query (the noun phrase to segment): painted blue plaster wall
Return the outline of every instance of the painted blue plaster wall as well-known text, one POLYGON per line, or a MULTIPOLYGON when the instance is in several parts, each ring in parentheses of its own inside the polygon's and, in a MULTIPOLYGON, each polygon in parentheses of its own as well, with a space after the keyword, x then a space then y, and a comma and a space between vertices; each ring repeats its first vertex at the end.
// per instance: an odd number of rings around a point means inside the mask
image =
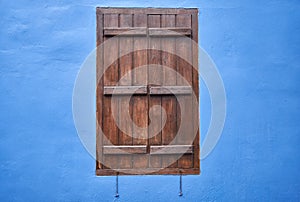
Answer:
MULTIPOLYGON (((36 1, 22 0, 8 1, 0 0, 0 162, 0 201, 113 201, 115 177, 94 177, 94 161, 85 150, 77 136, 72 117, 72 91, 75 78, 84 59, 95 46, 95 6, 115 6, 200 7, 200 34, 201 46, 211 55, 218 67, 224 81, 227 97, 227 117, 223 134, 217 146, 208 158, 202 161, 202 174, 198 176, 188 176, 183 178, 184 198, 178 198, 178 177, 160 176, 120 177, 120 201, 296 201, 300 201, 300 116, 300 90, 299 86, 300 70, 300 5, 298 0, 243 0, 164 1, 152 0, 141 1, 135 0, 120 1, 94 0, 46 0, 36 1)), ((202 85, 201 99, 202 135, 206 132, 209 122, 210 102, 206 87, 202 85)))

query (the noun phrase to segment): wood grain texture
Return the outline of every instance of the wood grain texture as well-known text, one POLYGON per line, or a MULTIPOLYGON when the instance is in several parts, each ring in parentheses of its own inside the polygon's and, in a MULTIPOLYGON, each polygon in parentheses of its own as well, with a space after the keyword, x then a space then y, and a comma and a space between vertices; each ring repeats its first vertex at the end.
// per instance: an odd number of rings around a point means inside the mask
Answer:
POLYGON ((103 146, 103 153, 106 154, 122 154, 126 153, 137 154, 145 154, 147 151, 147 146, 145 145, 134 145, 130 146, 124 145, 120 145, 122 146, 103 146))
MULTIPOLYGON (((148 96, 133 96, 132 101, 133 99, 133 122, 137 126, 133 128, 134 139, 133 137, 133 144, 138 145, 143 145, 148 144, 148 131, 144 129, 146 129, 148 125, 148 96)), ((146 37, 134 37, 134 42, 133 47, 134 51, 133 56, 133 63, 134 67, 133 78, 133 86, 146 85, 148 84, 148 75, 147 61, 148 63, 147 56, 147 49, 146 51, 148 45, 146 37)), ((133 168, 147 168, 149 163, 149 155, 133 155, 133 168)), ((134 27, 147 27, 147 14, 134 14, 133 19, 134 27)))
POLYGON ((96 175, 126 175, 134 172, 138 174, 200 174, 199 147, 199 110, 192 107, 194 103, 191 98, 191 92, 195 93, 198 101, 199 89, 198 72, 191 67, 183 58, 187 58, 194 66, 198 67, 198 48, 173 32, 189 37, 197 43, 198 39, 198 9, 126 8, 97 8, 97 46, 116 35, 108 47, 104 45, 104 50, 97 50, 97 109, 96 113, 97 119, 97 131, 96 142, 97 150, 96 175), (157 129, 163 128, 157 134, 150 130, 144 130, 151 122, 149 118, 149 109, 157 105, 161 106, 167 115, 165 124, 162 128, 162 111, 158 109, 154 110, 155 123, 153 127, 157 129), (175 143, 173 141, 180 125, 184 131, 175 143), (113 107, 117 112, 117 120, 113 119, 112 112, 113 107), (102 79, 100 76, 105 66, 109 66, 102 79), (103 138, 100 133, 101 128, 108 139, 103 138), (184 77, 184 80, 175 74, 174 70, 184 77), (186 153, 177 161, 176 161, 182 151, 186 153), (117 129, 116 123, 126 130, 117 129), (194 132, 197 134, 195 140, 191 139, 194 132), (182 101, 186 104, 180 107, 178 103, 182 101), (178 57, 168 52, 173 52, 182 57, 178 57), (119 151, 125 151, 132 154, 123 154, 119 151), (122 34, 130 30, 133 34, 122 34), (142 66, 147 67, 142 70, 138 68, 142 66), (152 69, 154 64, 159 68, 152 69), (161 48, 166 51, 154 50, 161 48), (182 117, 186 112, 189 116, 182 117), (133 94, 128 104, 128 98, 133 94), (177 100, 173 94, 179 96, 177 100), (112 95, 117 98, 112 100, 112 95), (100 158, 104 163, 99 162, 100 158), (119 57, 117 61, 113 59, 119 57))
POLYGON ((198 9, 196 8, 129 8, 109 7, 97 7, 97 14, 113 14, 111 13, 120 14, 150 14, 156 15, 165 14, 187 14, 198 13, 198 9))
POLYGON ((150 168, 144 169, 138 168, 136 169, 119 169, 115 170, 107 169, 97 169, 96 171, 96 175, 100 176, 119 175, 181 175, 198 175, 200 174, 200 170, 197 168, 187 168, 183 169, 175 168, 163 168, 159 170, 158 170, 154 168, 150 168))
POLYGON ((112 27, 114 28, 106 27, 108 28, 104 28, 104 35, 107 36, 116 36, 114 35, 123 36, 146 36, 147 34, 147 29, 145 28, 140 28, 124 27, 126 28, 120 27, 112 27))
MULTIPOLYGON (((162 85, 162 79, 161 56, 161 51, 159 51, 161 43, 160 38, 149 38, 149 41, 148 60, 149 65, 148 70, 148 84, 153 85, 162 85)), ((161 127, 162 129, 161 120, 161 108, 154 106, 161 106, 161 97, 157 96, 150 96, 149 99, 149 111, 152 107, 153 117, 151 125, 154 127, 149 129, 149 145, 161 145, 162 141, 162 136, 161 127)), ((156 28, 161 26, 161 15, 148 15, 148 27, 151 28, 156 27, 156 28)), ((150 156, 149 167, 157 168, 161 168, 161 156, 150 156)))
MULTIPOLYGON (((114 108, 117 112, 118 108, 118 100, 112 100, 111 97, 103 97, 103 105, 106 107, 103 107, 103 131, 107 138, 107 141, 104 137, 103 144, 108 145, 112 144, 117 145, 118 143, 118 132, 117 121, 119 120, 114 120, 112 108, 114 108)), ((118 52, 114 51, 114 47, 118 47, 118 40, 114 40, 108 45, 104 45, 104 54, 103 59, 104 67, 108 67, 104 73, 104 85, 117 85, 118 79, 118 61, 114 61, 118 56, 118 52)), ((105 14, 104 17, 104 26, 108 27, 111 26, 118 26, 118 14, 105 14)), ((118 168, 118 157, 109 157, 105 156, 103 158, 105 166, 114 169, 118 168)), ((105 36, 104 40, 109 40, 105 36)))
MULTIPOLYGON (((133 62, 132 58, 133 44, 133 38, 129 36, 127 37, 119 37, 119 74, 120 72, 119 81, 119 86, 125 86, 132 85, 132 71, 133 62)), ((127 101, 131 99, 129 95, 119 96, 119 123, 121 128, 119 131, 119 145, 133 145, 132 132, 132 122, 131 120, 133 107, 131 103, 127 101), (125 129, 125 131, 121 130, 121 129, 125 129)), ((119 14, 119 27, 132 27, 132 14, 119 14)), ((119 157, 120 168, 132 168, 132 155, 124 155, 119 157)))
POLYGON ((193 163, 194 163, 193 167, 196 168, 200 169, 200 149, 199 145, 200 141, 200 123, 199 119, 200 119, 199 113, 200 115, 199 108, 200 104, 199 93, 199 86, 198 59, 198 13, 193 13, 192 16, 192 38, 195 43, 192 45, 192 49, 193 71, 193 87, 194 93, 197 99, 197 103, 193 103, 193 107, 197 106, 197 109, 193 108, 193 133, 197 133, 193 143, 195 149, 194 150, 194 156, 193 163))
MULTIPOLYGON (((193 119, 192 121, 193 115, 192 117, 193 112, 192 105, 192 97, 188 95, 182 95, 178 97, 179 102, 184 104, 180 107, 178 104, 179 109, 181 113, 177 117, 177 123, 181 123, 176 126, 182 128, 182 133, 184 130, 184 134, 179 134, 177 144, 181 144, 185 145, 187 144, 191 144, 192 140, 192 131, 193 133, 192 127, 193 119)), ((192 86, 192 66, 182 59, 177 59, 177 72, 182 75, 177 77, 177 85, 181 86, 183 85, 187 85, 187 83, 192 86)), ((177 38, 176 41, 177 54, 183 58, 187 58, 187 60, 192 61, 191 53, 191 45, 190 41, 185 38, 177 38)), ((191 14, 184 14, 182 15, 176 15, 176 27, 180 27, 184 26, 191 27, 191 14)), ((183 155, 178 161, 178 168, 192 168, 193 164, 193 155, 183 155)))
MULTIPOLYGON (((162 86, 176 86, 176 59, 175 55, 171 54, 171 53, 176 51, 176 38, 172 37, 174 35, 168 34, 166 29, 172 29, 176 28, 176 15, 162 15, 161 20, 161 28, 158 29, 164 30, 163 35, 169 37, 163 37, 161 40, 162 51, 163 49, 165 51, 161 53, 162 55, 162 65, 164 66, 163 71, 163 79, 162 86)), ((162 131, 162 145, 167 145, 171 144, 175 137, 177 133, 177 119, 176 121, 177 113, 177 102, 176 97, 170 94, 169 91, 161 87, 150 87, 150 94, 165 94, 162 97, 162 108, 166 111, 167 117, 166 123, 162 131)), ((162 167, 177 167, 177 155, 162 155, 162 167)), ((150 148, 150 154, 151 152, 151 146, 150 148)), ((149 34, 151 32, 149 29, 149 34)), ((175 142, 172 143, 175 144, 175 142)))
POLYGON ((192 87, 188 86, 158 86, 160 87, 155 86, 154 87, 150 87, 149 92, 150 94, 155 95, 168 95, 172 94, 177 95, 185 95, 192 94, 192 87))
POLYGON ((104 86, 104 90, 103 94, 106 95, 135 95, 133 94, 140 95, 147 94, 147 86, 104 86))
POLYGON ((150 146, 150 154, 153 155, 171 154, 180 154, 184 153, 187 154, 192 154, 193 152, 193 146, 189 145, 162 145, 158 146, 150 146))
MULTIPOLYGON (((180 36, 190 36, 191 34, 191 28, 187 28, 181 27, 183 28, 168 27, 164 27, 166 28, 149 28, 148 34, 150 35, 148 36, 160 36, 164 37, 173 36, 173 37, 180 36)), ((169 16, 174 16, 175 19, 175 15, 166 15, 165 14, 164 19, 171 17, 169 16)), ((175 25, 175 21, 174 19, 174 23, 175 25)), ((167 22, 166 20, 165 22, 167 22)))
POLYGON ((103 143, 103 134, 101 133, 103 124, 103 117, 102 119, 103 111, 103 81, 102 77, 103 73, 103 50, 102 46, 100 46, 103 42, 104 38, 103 37, 103 14, 98 14, 97 17, 97 25, 96 32, 97 38, 96 45, 97 43, 96 64, 96 169, 102 169, 103 167, 101 162, 103 161, 102 149, 103 143))

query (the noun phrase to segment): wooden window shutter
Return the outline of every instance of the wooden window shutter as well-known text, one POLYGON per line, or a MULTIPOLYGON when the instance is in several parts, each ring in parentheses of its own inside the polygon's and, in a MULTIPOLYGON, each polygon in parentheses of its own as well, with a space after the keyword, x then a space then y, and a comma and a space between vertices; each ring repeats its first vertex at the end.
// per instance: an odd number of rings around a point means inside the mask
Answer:
POLYGON ((197 46, 193 45, 198 43, 198 9, 152 8, 97 8, 97 103, 97 127, 96 146, 97 152, 96 175, 159 174, 200 174, 199 149, 199 110, 198 97, 199 93, 198 84, 198 51, 197 46))

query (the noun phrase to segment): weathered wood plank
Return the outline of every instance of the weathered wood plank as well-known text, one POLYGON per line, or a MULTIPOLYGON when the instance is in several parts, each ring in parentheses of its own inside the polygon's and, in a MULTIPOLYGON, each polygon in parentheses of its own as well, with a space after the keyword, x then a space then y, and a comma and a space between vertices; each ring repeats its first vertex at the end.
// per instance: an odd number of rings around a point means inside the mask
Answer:
POLYGON ((103 149, 103 153, 106 154, 124 154, 126 151, 126 153, 137 154, 145 154, 147 151, 147 146, 145 145, 131 145, 133 146, 126 145, 123 145, 119 146, 104 146, 103 149))
MULTIPOLYGON (((170 53, 175 53, 176 49, 176 38, 172 37, 172 35, 168 36, 161 38, 161 44, 163 52, 162 53, 162 65, 164 66, 163 71, 163 86, 169 86, 176 85, 176 59, 175 55, 170 53)), ((167 116, 165 125, 162 130, 162 144, 166 145, 171 143, 174 144, 175 142, 172 143, 176 135, 177 131, 177 122, 176 118, 177 114, 177 102, 176 97, 171 94, 167 93, 168 94, 162 94, 162 106, 165 111, 167 116)), ((169 29, 174 30, 176 23, 176 15, 162 15, 161 20, 162 24, 160 29, 169 29)), ((177 155, 162 155, 162 167, 177 167, 177 155)), ((155 87, 151 87, 149 91, 150 95, 155 91, 155 87)))
POLYGON ((123 14, 154 14, 152 15, 159 14, 187 14, 198 13, 198 9, 196 8, 127 8, 109 7, 97 7, 97 13, 103 13, 107 14, 107 13, 111 14, 113 13, 118 14, 122 13, 123 14))
POLYGON ((140 95, 147 94, 147 86, 104 86, 104 95, 137 95, 137 94, 140 95))
POLYGON ((192 88, 189 86, 152 86, 154 87, 150 87, 150 92, 148 92, 152 95, 168 95, 172 94, 177 95, 185 95, 192 94, 192 88))
POLYGON ((152 168, 142 169, 138 168, 136 169, 119 169, 115 170, 105 169, 97 169, 96 171, 96 175, 100 176, 115 175, 146 175, 144 174, 151 175, 194 175, 198 175, 200 174, 200 170, 197 168, 198 169, 192 168, 181 169, 177 168, 164 168, 160 169, 152 168))
POLYGON ((148 30, 149 36, 163 36, 161 37, 172 36, 174 37, 179 36, 190 36, 191 34, 191 28, 177 28, 168 27, 164 28, 149 28, 149 32, 148 30))
MULTIPOLYGON (((162 80, 161 57, 161 52, 159 51, 161 42, 160 38, 149 38, 149 46, 150 50, 148 52, 148 61, 149 65, 148 70, 149 75, 148 76, 148 84, 152 84, 157 85, 162 84, 162 80)), ((161 108, 155 106, 161 106, 161 97, 154 96, 149 98, 149 111, 152 107, 153 117, 154 117, 151 124, 154 127, 151 129, 149 129, 149 145, 161 145, 162 140, 161 123, 161 108)), ((161 26, 161 15, 148 15, 148 28, 156 27, 157 28, 161 26)), ((161 156, 150 156, 149 167, 161 168, 161 156)))
POLYGON ((96 106, 97 104, 96 111, 96 168, 103 168, 102 164, 103 158, 102 153, 103 153, 102 149, 103 143, 103 136, 101 132, 103 125, 103 117, 102 119, 103 111, 103 106, 102 108, 103 101, 102 96, 103 98, 103 81, 102 77, 103 73, 103 50, 102 46, 100 46, 103 42, 104 38, 103 33, 103 14, 98 14, 97 17, 97 27, 96 31, 97 39, 96 44, 97 42, 96 69, 96 106))
MULTIPOLYGON (((177 123, 180 123, 176 126, 182 128, 181 134, 179 134, 177 144, 181 144, 186 145, 193 143, 192 135, 193 137, 193 131, 192 127, 193 122, 192 95, 179 95, 178 99, 180 103, 183 103, 181 107, 178 105, 176 106, 180 108, 180 116, 177 116, 177 123)), ((186 61, 178 57, 177 62, 177 72, 182 75, 177 77, 177 85, 184 86, 188 84, 192 86, 192 66, 186 61)), ((191 51, 191 42, 186 38, 177 38, 176 41, 176 45, 177 55, 181 56, 190 62, 192 61, 191 51)), ((191 15, 189 14, 176 15, 176 27, 183 27, 181 26, 191 27, 191 15)), ((178 161, 178 168, 193 168, 193 155, 183 155, 178 161)))
POLYGON ((193 107, 197 107, 193 109, 193 132, 197 134, 194 140, 194 158, 193 167, 195 168, 199 168, 200 170, 200 150, 199 146, 200 142, 200 134, 199 109, 199 83, 198 62, 198 13, 193 13, 192 16, 192 38, 194 42, 192 48, 193 70, 193 90, 195 95, 197 99, 197 103, 193 103, 193 107))
POLYGON ((114 35, 123 36, 146 36, 147 34, 147 28, 141 28, 143 27, 137 28, 127 27, 123 28, 121 27, 117 27, 109 28, 111 27, 107 27, 105 28, 104 29, 104 35, 107 36, 116 36, 114 35))
MULTIPOLYGON (((119 78, 119 86, 125 86, 132 85, 132 69, 133 63, 132 59, 133 43, 133 37, 119 37, 119 71, 120 75, 119 78)), ((132 123, 131 119, 132 113, 132 105, 129 101, 130 99, 130 95, 125 95, 120 97, 119 104, 119 127, 120 125, 119 134, 119 145, 132 145, 132 123)), ((132 14, 119 14, 119 27, 132 27, 132 14)), ((119 158, 120 168, 132 168, 132 155, 125 155, 119 158)))
MULTIPOLYGON (((106 107, 103 108, 103 131, 106 137, 103 142, 104 145, 108 145, 113 144, 118 145, 118 132, 117 121, 119 120, 114 120, 112 108, 114 108, 117 112, 118 108, 118 100, 112 100, 111 97, 103 97, 104 103, 102 104, 106 107)), ((118 61, 114 61, 118 56, 118 52, 114 50, 118 47, 118 40, 111 40, 110 44, 104 44, 104 54, 103 59, 104 67, 109 67, 104 73, 104 85, 116 85, 118 81, 118 61)), ((105 14, 104 17, 104 26, 108 27, 109 26, 114 26, 112 27, 118 26, 118 14, 105 14)), ((108 158, 104 156, 104 163, 105 167, 108 167, 114 169, 118 168, 118 157, 108 158)), ((106 36, 103 40, 109 40, 106 36)))
MULTIPOLYGON (((133 99, 133 122, 137 127, 133 127, 133 135, 134 133, 133 144, 136 145, 148 145, 148 132, 147 128, 148 124, 148 96, 133 96, 132 101, 133 99)), ((148 79, 147 56, 147 49, 146 51, 148 45, 146 37, 134 37, 134 51, 133 58, 134 62, 133 85, 136 86, 143 85, 147 85, 148 79)), ((149 163, 148 155, 133 155, 133 168, 147 168, 149 163)), ((144 14, 134 14, 133 17, 134 27, 147 27, 147 15, 143 13, 144 14)))
POLYGON ((170 154, 192 154, 193 152, 193 146, 189 145, 161 145, 159 146, 150 146, 150 154, 153 155, 170 154))

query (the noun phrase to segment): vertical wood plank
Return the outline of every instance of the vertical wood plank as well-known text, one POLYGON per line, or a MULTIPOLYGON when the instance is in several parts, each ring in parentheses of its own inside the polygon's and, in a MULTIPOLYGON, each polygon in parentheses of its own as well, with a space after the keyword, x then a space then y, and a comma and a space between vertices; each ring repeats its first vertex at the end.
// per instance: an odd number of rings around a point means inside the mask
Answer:
MULTIPOLYGON (((162 77, 161 79, 162 73, 161 68, 155 68, 151 67, 151 64, 157 66, 161 65, 161 56, 160 51, 156 50, 160 48, 160 42, 161 42, 159 38, 151 37, 149 40, 149 46, 150 50, 148 52, 148 61, 149 65, 148 72, 148 84, 153 85, 161 85, 162 83, 162 77)), ((161 145, 161 111, 159 108, 154 108, 156 109, 152 111, 155 118, 156 116, 155 124, 151 124, 154 126, 153 130, 149 130, 149 144, 152 145, 161 145), (155 135, 156 131, 160 131, 156 134, 155 135)), ((161 16, 159 15, 148 15, 148 27, 151 28, 159 28, 161 25, 161 16)), ((154 156, 150 156, 150 160, 149 165, 150 167, 159 168, 161 167, 161 156, 157 155, 152 155, 154 156)), ((161 97, 159 96, 153 96, 149 97, 149 110, 154 106, 156 105, 161 106, 161 97)))
MULTIPOLYGON (((176 86, 176 57, 168 52, 175 52, 176 40, 174 37, 163 37, 161 41, 162 50, 167 52, 162 52, 162 65, 171 69, 163 68, 163 86, 176 86)), ((165 109, 167 116, 166 124, 163 128, 162 133, 162 145, 166 145, 170 144, 175 137, 177 132, 177 121, 176 119, 177 115, 176 111, 177 105, 177 101, 175 96, 167 95, 162 97, 162 105, 163 109, 165 109)), ((177 162, 176 155, 162 155, 162 167, 177 167, 177 162)), ((176 23, 175 19, 175 15, 162 15, 161 23, 161 27, 175 27, 176 23)))
POLYGON ((101 78, 103 73, 103 50, 100 45, 101 44, 103 43, 103 15, 102 13, 98 13, 96 18, 97 22, 97 39, 96 44, 97 42, 96 67, 96 169, 101 169, 102 167, 103 156, 102 155, 103 137, 101 133, 102 125, 102 121, 103 109, 102 105, 103 101, 102 99, 103 93, 103 79, 101 78))
POLYGON ((194 141, 194 163, 193 167, 196 168, 200 168, 200 146, 199 148, 200 140, 200 134, 199 109, 200 104, 199 101, 199 81, 198 64, 198 13, 193 13, 192 16, 192 37, 195 44, 193 44, 192 48, 193 66, 194 66, 193 70, 193 89, 196 96, 197 100, 198 103, 193 103, 193 107, 198 107, 195 109, 193 109, 193 132, 197 132, 196 137, 194 141), (197 68, 197 70, 194 69, 195 68, 197 68))
MULTIPOLYGON (((132 67, 132 62, 133 64, 132 58, 133 42, 132 37, 128 37, 124 36, 125 37, 119 37, 119 71, 120 75, 119 78, 120 80, 119 85, 124 85, 128 86, 132 85, 132 77, 131 73, 132 67), (128 52, 130 54, 124 54, 128 52)), ((119 130, 119 145, 132 145, 132 124, 131 120, 132 112, 132 104, 128 103, 130 96, 120 96, 119 103, 119 120, 120 128, 126 129, 126 131, 119 130), (126 116, 126 114, 130 114, 130 116, 126 116)), ((120 155, 119 160, 119 168, 132 168, 132 157, 129 153, 128 155, 120 155)), ((119 27, 132 27, 132 14, 120 14, 119 27)))
MULTIPOLYGON (((116 51, 118 48, 118 40, 114 40, 109 43, 109 45, 104 45, 104 57, 103 59, 104 63, 104 67, 110 65, 108 69, 104 72, 104 85, 113 85, 111 86, 117 85, 118 79, 118 61, 113 60, 118 57, 118 52, 116 51)), ((103 98, 104 102, 103 115, 103 131, 108 139, 112 144, 117 145, 118 143, 118 128, 116 124, 118 120, 114 120, 112 112, 113 106, 118 111, 118 101, 112 100, 111 97, 105 96, 103 98)), ((105 14, 104 17, 104 27, 113 27, 118 26, 118 14, 105 14)), ((118 156, 109 156, 104 156, 104 161, 105 165, 113 169, 118 168, 118 156)), ((110 142, 104 141, 104 145, 110 144, 108 143, 110 142)), ((103 38, 106 40, 109 38, 103 38)))
MULTIPOLYGON (((137 127, 143 128, 147 128, 148 124, 148 96, 133 96, 133 120, 137 127)), ((134 68, 138 68, 142 66, 147 65, 147 39, 144 37, 134 37, 134 44, 133 42, 135 52, 133 56, 134 62, 134 68), (135 51, 140 49, 145 49, 142 51, 135 51)), ((133 139, 133 145, 147 145, 148 131, 136 128, 133 128, 133 134, 137 137, 133 139)), ((133 72, 133 85, 147 85, 147 67, 133 72)), ((148 168, 148 155, 139 154, 133 156, 133 168, 148 168)), ((147 14, 135 14, 133 22, 134 22, 134 27, 147 27, 147 14)))
MULTIPOLYGON (((181 109, 179 105, 178 105, 176 110, 180 111, 180 115, 177 115, 177 127, 182 127, 185 134, 180 134, 178 141, 178 144, 191 144, 192 128, 193 124, 192 115, 192 101, 191 96, 181 95, 178 101, 184 103, 181 109), (183 119, 181 123, 181 118, 183 119)), ((181 74, 184 79, 177 77, 177 85, 185 85, 186 80, 192 86, 192 66, 182 59, 177 59, 177 71, 181 74)), ((176 41, 176 47, 177 55, 182 56, 182 58, 186 58, 190 61, 192 61, 191 52, 191 43, 184 37, 179 37, 176 41)), ((176 15, 176 27, 191 27, 191 15, 184 14, 176 15)), ((193 156, 189 154, 184 154, 178 161, 178 168, 191 168, 193 165, 193 156)))

